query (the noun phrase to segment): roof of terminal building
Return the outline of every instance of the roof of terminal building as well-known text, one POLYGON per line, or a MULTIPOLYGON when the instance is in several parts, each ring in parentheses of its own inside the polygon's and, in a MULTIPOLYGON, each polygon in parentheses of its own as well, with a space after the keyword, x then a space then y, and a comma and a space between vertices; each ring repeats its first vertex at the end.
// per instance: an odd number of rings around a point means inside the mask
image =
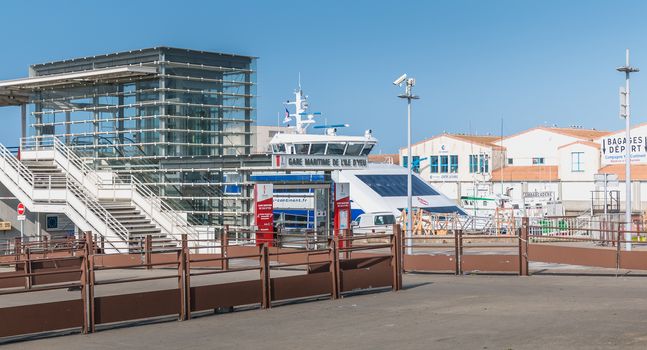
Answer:
MULTIPOLYGON (((599 169, 599 173, 613 174, 617 175, 620 181, 625 181, 625 163, 615 164, 607 165, 599 169)), ((647 164, 637 164, 631 166, 631 180, 647 180, 647 164)))
MULTIPOLYGON (((445 137, 451 138, 456 140, 488 147, 495 149, 504 149, 506 148, 499 145, 492 143, 502 138, 500 136, 484 135, 473 135, 461 134, 447 133, 443 133, 412 144, 413 146, 425 143, 444 136, 445 137)), ((402 147, 401 150, 407 149, 406 147, 402 147)))
POLYGON ((173 51, 194 54, 211 54, 223 56, 239 57, 256 59, 256 56, 251 56, 227 53, 213 51, 209 51, 189 49, 166 46, 154 46, 156 47, 151 47, 139 49, 122 51, 98 55, 80 57, 69 59, 53 61, 31 65, 31 67, 36 68, 43 66, 62 63, 69 63, 101 58, 109 58, 122 55, 159 51, 173 51))
POLYGON ((587 146, 599 149, 601 147, 600 143, 595 142, 591 141, 579 140, 580 141, 575 141, 570 143, 559 146, 558 149, 560 149, 564 148, 578 144, 587 146))
POLYGON ((503 181, 505 182, 524 181, 555 181, 559 180, 558 171, 558 165, 532 165, 530 166, 508 166, 492 170, 491 175, 492 173, 491 182, 503 181))
POLYGON ((592 141, 601 137, 611 134, 613 132, 594 129, 589 129, 577 127, 554 127, 538 126, 504 137, 504 140, 519 136, 535 130, 542 130, 555 133, 564 135, 576 138, 583 140, 592 141))

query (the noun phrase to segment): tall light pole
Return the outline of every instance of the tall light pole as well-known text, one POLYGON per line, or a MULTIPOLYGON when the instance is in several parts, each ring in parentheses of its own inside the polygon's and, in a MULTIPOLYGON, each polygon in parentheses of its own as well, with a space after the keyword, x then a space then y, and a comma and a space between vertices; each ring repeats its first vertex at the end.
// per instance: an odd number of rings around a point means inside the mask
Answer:
POLYGON ((638 68, 630 66, 629 53, 629 49, 626 49, 626 61, 625 65, 617 68, 617 71, 624 72, 625 74, 625 87, 624 91, 621 91, 621 117, 625 118, 626 133, 625 140, 625 159, 626 189, 625 220, 625 230, 624 239, 626 242, 625 247, 627 251, 631 251, 632 247, 631 240, 632 236, 630 231, 632 226, 631 216, 632 210, 631 179, 631 151, 630 134, 631 136, 630 127, 630 74, 639 71, 638 68))
POLYGON ((420 97, 412 94, 412 89, 415 84, 415 78, 407 78, 407 74, 404 74, 397 79, 392 83, 395 85, 401 86, 405 83, 405 93, 397 96, 400 98, 407 99, 407 155, 408 159, 407 166, 408 169, 407 174, 407 223, 406 227, 407 247, 406 253, 411 255, 413 251, 411 236, 412 237, 413 222, 412 203, 412 173, 413 159, 411 147, 411 101, 414 99, 418 99, 420 97))

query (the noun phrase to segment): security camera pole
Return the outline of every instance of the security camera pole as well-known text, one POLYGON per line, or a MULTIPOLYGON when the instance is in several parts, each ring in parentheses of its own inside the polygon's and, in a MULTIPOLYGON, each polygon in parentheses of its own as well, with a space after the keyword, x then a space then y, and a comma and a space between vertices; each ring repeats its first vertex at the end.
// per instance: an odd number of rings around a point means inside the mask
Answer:
POLYGON ((625 87, 624 91, 621 91, 621 117, 625 118, 626 129, 625 144, 625 164, 626 182, 625 227, 624 240, 626 241, 625 248, 627 251, 631 251, 632 247, 631 241, 632 237, 631 231, 632 225, 631 215, 632 211, 631 178, 631 166, 630 122, 630 73, 639 72, 639 69, 635 67, 631 67, 629 63, 629 49, 626 49, 626 65, 617 68, 617 71, 624 72, 625 74, 625 87))
POLYGON ((407 78, 406 74, 404 74, 394 82, 395 85, 402 86, 402 83, 406 83, 405 94, 399 95, 399 98, 407 99, 407 149, 408 147, 407 155, 408 159, 407 166, 408 170, 407 175, 407 224, 406 228, 407 246, 406 254, 411 255, 413 251, 411 236, 412 237, 413 222, 412 217, 413 217, 412 208, 412 172, 413 160, 411 146, 411 101, 414 99, 419 99, 419 97, 412 94, 412 88, 415 84, 415 78, 407 78))

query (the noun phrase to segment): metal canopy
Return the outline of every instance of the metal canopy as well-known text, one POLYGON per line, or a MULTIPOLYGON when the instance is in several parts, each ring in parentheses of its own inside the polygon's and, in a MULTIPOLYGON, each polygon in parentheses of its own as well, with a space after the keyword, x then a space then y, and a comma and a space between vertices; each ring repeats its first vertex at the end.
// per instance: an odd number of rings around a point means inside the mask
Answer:
POLYGON ((89 70, 85 71, 32 77, 13 80, 0 81, 0 106, 22 105, 28 102, 29 93, 34 90, 59 86, 75 84, 104 82, 108 82, 130 77, 157 74, 157 68, 148 66, 123 66, 119 67, 89 70))

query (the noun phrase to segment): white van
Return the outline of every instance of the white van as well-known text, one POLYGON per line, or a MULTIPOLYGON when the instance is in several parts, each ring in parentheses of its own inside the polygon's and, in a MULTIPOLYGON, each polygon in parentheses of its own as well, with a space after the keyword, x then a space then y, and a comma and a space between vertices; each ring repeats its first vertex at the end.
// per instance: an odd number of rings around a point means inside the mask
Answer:
POLYGON ((358 216, 351 224, 354 234, 369 234, 373 233, 377 234, 392 233, 394 224, 396 223, 396 218, 394 214, 390 212, 377 212, 373 213, 365 213, 358 216))

